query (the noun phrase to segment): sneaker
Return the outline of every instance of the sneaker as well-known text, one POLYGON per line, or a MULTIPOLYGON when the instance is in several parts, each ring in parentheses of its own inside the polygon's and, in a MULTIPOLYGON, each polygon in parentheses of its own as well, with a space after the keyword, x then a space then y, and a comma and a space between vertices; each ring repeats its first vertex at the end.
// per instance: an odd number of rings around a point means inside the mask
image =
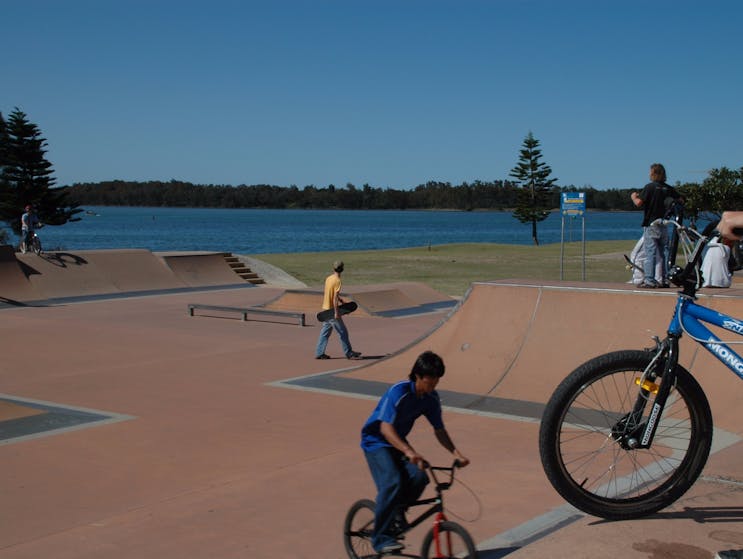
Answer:
POLYGON ((404 545, 396 541, 395 541, 384 544, 378 548, 374 549, 379 553, 392 553, 397 552, 404 549, 404 545))
POLYGON ((638 285, 639 288, 648 289, 654 289, 658 287, 659 286, 655 283, 648 282, 644 282, 638 285))
POLYGON ((720 551, 716 554, 714 559, 743 559, 743 550, 739 549, 737 550, 730 550, 720 551))
POLYGON ((346 355, 346 357, 350 360, 358 360, 362 359, 361 353, 353 351, 346 355))
POLYGON ((315 359, 325 360, 326 359, 330 359, 330 356, 326 354, 323 354, 316 356, 315 359))
POLYGON ((390 533, 398 540, 405 539, 405 533, 409 530, 409 525, 406 519, 398 516, 392 523, 390 529, 390 533))

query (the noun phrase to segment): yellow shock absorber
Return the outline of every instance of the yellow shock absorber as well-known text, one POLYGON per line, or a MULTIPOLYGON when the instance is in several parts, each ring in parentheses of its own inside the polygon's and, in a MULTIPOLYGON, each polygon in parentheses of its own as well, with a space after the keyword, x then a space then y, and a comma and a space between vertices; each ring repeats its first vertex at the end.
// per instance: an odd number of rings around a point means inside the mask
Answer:
POLYGON ((637 377, 634 382, 644 390, 652 393, 657 395, 659 389, 659 385, 647 379, 643 380, 639 377, 637 377))

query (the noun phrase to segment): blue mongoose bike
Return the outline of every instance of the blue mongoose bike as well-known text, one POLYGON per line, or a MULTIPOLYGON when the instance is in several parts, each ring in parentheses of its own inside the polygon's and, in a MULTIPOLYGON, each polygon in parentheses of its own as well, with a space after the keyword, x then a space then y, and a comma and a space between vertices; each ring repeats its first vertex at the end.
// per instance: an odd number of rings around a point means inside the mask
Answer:
POLYGON ((706 245, 712 238, 672 221, 663 221, 673 225, 691 250, 684 268, 674 267, 670 275, 671 282, 681 288, 665 339, 655 337, 656 347, 643 350, 620 350, 593 358, 577 368, 559 384, 544 409, 539 437, 540 456, 546 475, 559 494, 577 508, 589 514, 613 520, 637 518, 653 513, 673 503, 693 485, 706 463, 712 442, 713 422, 707 397, 691 373, 679 364, 679 341, 684 332, 703 346, 739 377, 743 378, 743 359, 724 342, 714 335, 703 322, 743 336, 743 321, 709 309, 696 301, 696 294, 702 283, 700 265, 706 245))

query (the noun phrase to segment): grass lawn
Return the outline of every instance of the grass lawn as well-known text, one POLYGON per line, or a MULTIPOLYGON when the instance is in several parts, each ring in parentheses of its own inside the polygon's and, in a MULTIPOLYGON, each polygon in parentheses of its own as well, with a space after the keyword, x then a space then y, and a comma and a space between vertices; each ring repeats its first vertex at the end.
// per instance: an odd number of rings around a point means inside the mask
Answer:
MULTIPOLYGON (((537 246, 480 243, 439 245, 404 249, 278 254, 263 254, 255 256, 282 269, 310 287, 321 287, 325 277, 330 273, 333 261, 339 259, 345 262, 344 283, 361 285, 402 281, 423 282, 443 293, 458 297, 464 295, 471 282, 501 279, 532 279, 578 281, 582 280, 582 260, 583 244, 579 242, 563 244, 562 251, 559 243, 537 246), (563 274, 561 278, 561 251, 563 274)), ((622 241, 595 241, 585 243, 585 280, 591 282, 627 282, 632 276, 622 255, 630 253, 637 240, 622 241)))

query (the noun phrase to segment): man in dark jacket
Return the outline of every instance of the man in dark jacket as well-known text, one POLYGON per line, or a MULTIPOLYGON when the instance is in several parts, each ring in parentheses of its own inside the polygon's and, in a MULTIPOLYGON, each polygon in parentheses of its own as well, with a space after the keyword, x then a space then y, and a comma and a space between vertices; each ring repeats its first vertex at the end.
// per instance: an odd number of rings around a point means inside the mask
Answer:
POLYGON ((672 201, 682 200, 680 194, 672 187, 666 183, 666 172, 664 166, 658 162, 651 165, 649 174, 651 182, 645 185, 641 192, 631 192, 631 199, 636 206, 645 210, 642 225, 644 229, 643 237, 645 253, 644 269, 644 280, 640 287, 652 288, 669 286, 668 279, 668 226, 654 222, 659 219, 663 219, 672 201), (656 254, 662 255, 662 278, 655 278, 656 254))

